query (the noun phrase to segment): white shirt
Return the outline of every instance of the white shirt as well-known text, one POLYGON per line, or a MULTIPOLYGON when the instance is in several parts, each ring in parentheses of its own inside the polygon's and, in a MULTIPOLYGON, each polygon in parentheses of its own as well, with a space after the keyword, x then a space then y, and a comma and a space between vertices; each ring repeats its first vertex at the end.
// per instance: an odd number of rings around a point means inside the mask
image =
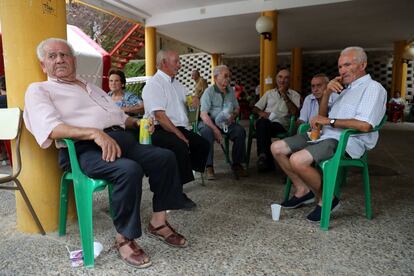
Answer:
MULTIPOLYGON (((154 111, 164 111, 168 117, 175 126, 187 127, 189 123, 187 114, 186 101, 187 89, 179 82, 175 78, 173 79, 169 76, 160 70, 158 70, 155 75, 148 80, 143 90, 142 96, 144 103, 145 113, 144 117, 154 116, 154 111)), ((159 124, 156 120, 154 124, 159 124)))
MULTIPOLYGON (((255 105, 256 107, 265 112, 273 113, 273 117, 272 122, 278 122, 287 129, 289 128, 290 118, 289 111, 287 106, 285 102, 276 88, 270 90, 265 93, 255 105)), ((288 89, 287 94, 290 100, 299 108, 300 104, 300 94, 294 90, 288 89)))
MULTIPOLYGON (((387 93, 383 86, 379 83, 371 79, 370 74, 366 75, 354 81, 345 89, 341 93, 334 103, 329 113, 329 118, 342 119, 355 119, 369 123, 373 127, 377 126, 381 121, 386 111, 387 93)), ((346 152, 353 158, 360 158, 365 151, 373 148, 376 144, 379 136, 377 132, 372 132, 355 135, 351 135, 346 148, 346 152)), ((333 128, 329 125, 325 125, 322 130, 321 140, 332 138, 339 140, 341 133, 344 130, 340 128, 333 128)))

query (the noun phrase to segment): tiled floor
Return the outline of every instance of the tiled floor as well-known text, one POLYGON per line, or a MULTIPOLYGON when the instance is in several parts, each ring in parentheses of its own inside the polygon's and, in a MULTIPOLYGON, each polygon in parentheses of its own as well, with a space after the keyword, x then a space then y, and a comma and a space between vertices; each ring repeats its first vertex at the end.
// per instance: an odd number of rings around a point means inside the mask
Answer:
MULTIPOLYGON (((259 175, 255 169, 255 159, 251 161, 250 177, 234 181, 218 147, 216 151, 216 164, 217 180, 208 182, 206 186, 200 186, 200 179, 185 186, 185 191, 199 206, 194 212, 176 211, 170 213, 170 223, 189 239, 190 247, 183 249, 172 248, 144 234, 138 241, 152 259, 153 266, 143 270, 138 270, 121 263, 115 251, 109 249, 113 243, 114 230, 108 212, 107 194, 103 191, 94 197, 94 216, 95 238, 104 245, 104 251, 96 260, 95 269, 71 268, 66 247, 72 250, 81 248, 77 223, 68 226, 68 235, 59 238, 56 233, 49 233, 45 236, 20 233, 15 230, 15 205, 13 193, 0 190, 0 275, 131 275, 135 274, 150 275, 414 275, 414 172, 413 168, 414 154, 414 124, 387 124, 381 134, 379 145, 370 154, 370 165, 374 220, 367 220, 364 215, 364 201, 360 175, 357 170, 351 172, 341 198, 342 207, 332 217, 329 232, 320 231, 317 225, 307 222, 305 216, 314 208, 310 206, 294 210, 282 210, 281 220, 277 222, 271 221, 270 204, 282 198, 284 178, 280 171, 259 175)), ((151 210, 151 194, 145 181, 142 209, 143 226, 147 225, 151 210)))

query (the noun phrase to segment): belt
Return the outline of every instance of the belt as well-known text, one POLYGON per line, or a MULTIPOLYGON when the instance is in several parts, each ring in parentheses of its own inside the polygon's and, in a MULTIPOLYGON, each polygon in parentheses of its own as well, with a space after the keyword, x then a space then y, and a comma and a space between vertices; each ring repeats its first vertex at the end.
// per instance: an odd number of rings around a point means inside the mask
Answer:
POLYGON ((119 126, 113 125, 115 126, 112 126, 104 129, 102 130, 106 133, 114 131, 124 131, 124 128, 123 128, 119 126))

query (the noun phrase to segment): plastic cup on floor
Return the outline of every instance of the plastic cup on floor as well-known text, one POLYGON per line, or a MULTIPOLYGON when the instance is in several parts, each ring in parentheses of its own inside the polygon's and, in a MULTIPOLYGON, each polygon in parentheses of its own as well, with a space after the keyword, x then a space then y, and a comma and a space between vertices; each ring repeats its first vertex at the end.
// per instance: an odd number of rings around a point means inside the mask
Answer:
POLYGON ((97 258, 99 256, 103 249, 103 245, 100 243, 96 241, 94 243, 94 258, 97 258))
POLYGON ((276 204, 271 204, 272 219, 275 221, 279 221, 280 217, 281 206, 282 205, 274 203, 276 204))

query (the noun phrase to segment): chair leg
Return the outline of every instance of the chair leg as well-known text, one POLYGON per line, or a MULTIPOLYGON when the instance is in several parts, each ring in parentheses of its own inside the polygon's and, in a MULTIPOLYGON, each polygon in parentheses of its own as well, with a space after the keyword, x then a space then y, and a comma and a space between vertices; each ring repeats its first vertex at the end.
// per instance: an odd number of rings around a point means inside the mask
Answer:
POLYGON ((110 184, 108 186, 108 191, 109 205, 109 209, 110 215, 113 220, 114 217, 114 212, 112 202, 112 198, 113 186, 114 185, 110 184))
POLYGON ((227 163, 231 164, 230 158, 229 155, 229 138, 227 137, 223 140, 225 140, 225 156, 227 163))
POLYGON ((337 182, 335 185, 334 195, 338 198, 340 198, 341 190, 341 189, 346 183, 346 179, 348 171, 348 168, 346 167, 340 167, 338 173, 337 178, 337 182))
POLYGON ((200 172, 201 180, 202 180, 202 184, 200 185, 205 186, 207 186, 205 184, 204 177, 204 173, 202 172, 200 172))
POLYGON ((338 166, 329 166, 328 162, 323 169, 323 181, 322 204, 322 211, 321 215, 320 228, 326 232, 329 228, 329 224, 333 197, 335 188, 336 180, 338 173, 338 166))
POLYGON ((372 219, 371 197, 370 184, 369 175, 368 166, 366 163, 363 169, 363 177, 365 196, 365 202, 366 216, 368 219, 372 219))
POLYGON ((290 178, 288 177, 287 177, 285 186, 284 195, 284 201, 287 201, 289 198, 291 187, 292 183, 290 178))
POLYGON ((44 229, 37 215, 34 210, 30 201, 26 194, 24 189, 19 180, 16 178, 14 180, 30 212, 41 234, 44 235, 46 234, 44 229))
POLYGON ((67 210, 68 206, 68 193, 69 185, 72 181, 68 179, 68 177, 70 173, 66 172, 62 176, 61 180, 60 193, 59 214, 59 226, 58 231, 60 236, 66 235, 67 210))
POLYGON ((82 245, 84 262, 85 267, 94 267, 94 252, 93 243, 94 239, 93 232, 92 209, 92 197, 93 191, 90 185, 84 185, 90 183, 74 183, 74 188, 76 203, 80 236, 82 245))
POLYGON ((250 168, 249 167, 250 159, 251 149, 252 143, 252 139, 253 139, 249 133, 249 135, 247 144, 246 159, 246 169, 250 168))

